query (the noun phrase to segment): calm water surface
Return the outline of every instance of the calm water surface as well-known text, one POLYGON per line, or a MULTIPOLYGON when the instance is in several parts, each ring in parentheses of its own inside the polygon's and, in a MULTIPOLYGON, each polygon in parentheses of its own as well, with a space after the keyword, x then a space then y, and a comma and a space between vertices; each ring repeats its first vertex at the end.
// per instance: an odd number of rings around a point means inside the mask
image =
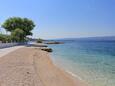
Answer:
POLYGON ((60 40, 66 43, 65 44, 53 45, 49 45, 49 47, 53 48, 52 58, 55 63, 55 64, 64 69, 71 72, 72 73, 78 78, 88 82, 89 86, 115 86, 115 41, 90 41, 86 40, 82 41, 76 39, 72 40, 60 40))

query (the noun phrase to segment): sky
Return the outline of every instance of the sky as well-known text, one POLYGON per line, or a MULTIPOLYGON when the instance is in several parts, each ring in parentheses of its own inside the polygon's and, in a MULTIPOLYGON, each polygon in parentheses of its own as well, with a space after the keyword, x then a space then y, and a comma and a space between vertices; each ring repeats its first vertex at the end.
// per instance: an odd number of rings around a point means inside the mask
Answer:
MULTIPOLYGON (((2 24, 7 18, 12 17, 26 17, 31 19, 35 22, 36 26, 32 32, 33 32, 33 37, 36 38, 42 38, 46 39, 55 38, 75 38, 82 37, 109 36, 115 36, 115 0, 0 0, 0 24, 2 24)), ((4 33, 4 29, 0 30, 4 33)))

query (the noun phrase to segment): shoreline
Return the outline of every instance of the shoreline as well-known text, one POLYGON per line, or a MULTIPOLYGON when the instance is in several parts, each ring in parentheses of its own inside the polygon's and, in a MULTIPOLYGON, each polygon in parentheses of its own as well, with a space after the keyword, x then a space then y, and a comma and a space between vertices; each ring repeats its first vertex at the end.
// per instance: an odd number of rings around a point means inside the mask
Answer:
POLYGON ((56 66, 55 65, 52 61, 48 52, 42 51, 37 48, 33 47, 22 47, 24 48, 20 48, 12 52, 7 54, 7 55, 1 57, 0 60, 0 85, 2 86, 6 85, 4 86, 26 86, 28 83, 28 86, 86 86, 81 80, 77 79, 70 74, 65 71, 62 70, 56 66))
MULTIPOLYGON (((61 81, 61 84, 58 84, 60 82, 58 81, 55 83, 48 85, 48 86, 87 86, 85 82, 83 82, 76 77, 73 76, 69 73, 67 71, 64 70, 54 64, 52 61, 51 57, 48 52, 42 51, 41 50, 39 51, 44 52, 44 55, 47 54, 47 58, 49 61, 50 64, 45 64, 45 65, 50 65, 51 68, 53 66, 54 71, 52 69, 49 68, 50 70, 52 70, 52 75, 54 73, 54 76, 56 76, 57 79, 61 81), (59 72, 60 73, 60 75, 54 72, 59 72), (57 83, 57 85, 56 84, 57 83), (55 71, 56 70, 56 71, 55 71), (58 76, 58 77, 57 77, 58 76), (71 84, 71 85, 70 85, 71 84)), ((43 71, 42 72, 43 73, 43 71)), ((45 77, 45 78, 47 78, 45 77)), ((51 72, 51 71, 50 71, 51 72)), ((43 74, 44 75, 44 74, 43 74)), ((51 82, 52 83, 52 82, 51 82)), ((46 86, 47 86, 47 85, 46 86)))
POLYGON ((73 72, 72 73, 69 69, 65 68, 63 67, 65 66, 61 67, 60 65, 62 62, 55 61, 58 59, 54 59, 55 56, 51 54, 50 53, 50 58, 55 66, 62 70, 63 71, 67 72, 67 73, 76 78, 80 80, 81 81, 85 82, 85 80, 84 80, 78 75, 73 72))
MULTIPOLYGON (((78 75, 73 73, 74 73, 68 70, 66 70, 56 65, 55 62, 53 61, 52 56, 49 52, 47 52, 49 54, 49 58, 54 66, 57 67, 60 70, 62 71, 69 75, 69 78, 74 78, 76 80, 77 79, 77 80, 80 80, 80 82, 84 83, 84 85, 83 86, 87 86, 86 82, 79 76, 78 75)), ((35 47, 36 48, 36 47, 35 47)), ((40 49, 41 49, 41 48, 40 49)), ((41 50, 42 51, 42 50, 41 50)), ((44 51, 44 50, 43 51, 44 51)))
POLYGON ((64 71, 70 74, 74 77, 82 81, 84 80, 79 76, 71 72, 71 71, 66 70, 64 71))
POLYGON ((60 64, 56 63, 55 62, 52 57, 54 57, 54 56, 50 54, 50 58, 53 63, 53 65, 54 65, 60 69, 60 70, 64 71, 74 77, 78 79, 79 79, 79 80, 84 82, 84 81, 81 77, 74 73, 68 70, 63 68, 64 67, 57 66, 60 64))

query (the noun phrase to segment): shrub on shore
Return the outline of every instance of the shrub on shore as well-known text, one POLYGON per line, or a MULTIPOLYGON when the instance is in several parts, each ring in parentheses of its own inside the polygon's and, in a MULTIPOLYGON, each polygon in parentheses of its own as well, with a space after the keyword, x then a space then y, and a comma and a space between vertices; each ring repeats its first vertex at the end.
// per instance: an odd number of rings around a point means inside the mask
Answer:
POLYGON ((41 38, 37 39, 37 43, 43 43, 43 39, 39 39, 41 38))

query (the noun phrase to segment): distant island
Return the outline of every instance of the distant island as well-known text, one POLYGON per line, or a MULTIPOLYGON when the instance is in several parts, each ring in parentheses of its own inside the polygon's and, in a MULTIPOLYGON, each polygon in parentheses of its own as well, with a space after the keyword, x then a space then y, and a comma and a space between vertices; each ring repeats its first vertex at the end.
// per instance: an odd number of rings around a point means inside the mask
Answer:
POLYGON ((96 37, 86 37, 74 38, 66 38, 54 39, 54 41, 57 40, 57 41, 66 40, 72 40, 70 41, 77 39, 75 40, 82 41, 115 41, 115 36, 100 36, 96 37))

